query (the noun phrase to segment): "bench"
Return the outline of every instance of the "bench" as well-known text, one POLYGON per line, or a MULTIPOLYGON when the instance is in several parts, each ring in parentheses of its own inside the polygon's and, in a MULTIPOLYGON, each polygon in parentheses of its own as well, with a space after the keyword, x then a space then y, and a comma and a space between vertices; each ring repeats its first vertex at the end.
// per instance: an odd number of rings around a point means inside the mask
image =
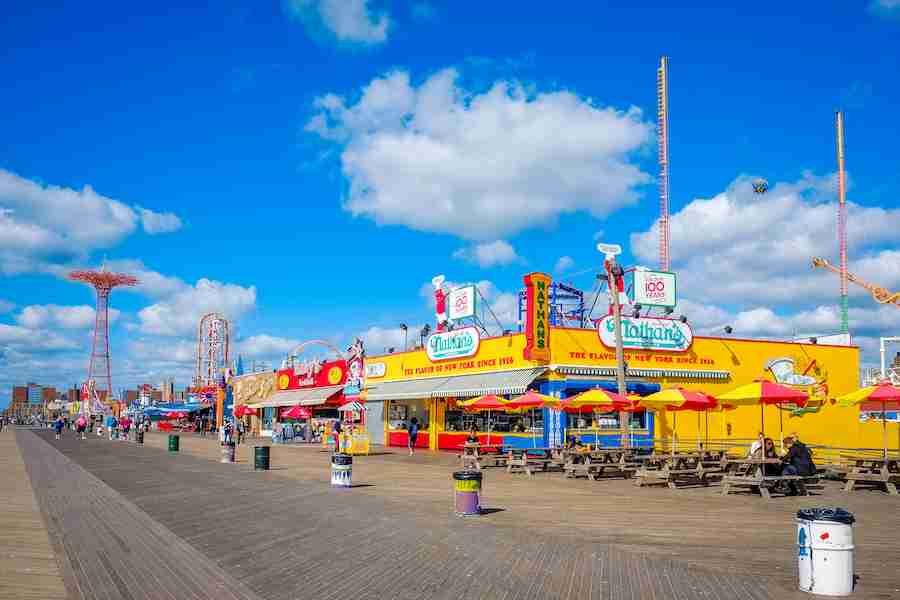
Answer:
POLYGON ((756 489, 764 499, 771 499, 771 493, 777 489, 779 483, 786 484, 793 483, 800 495, 809 496, 808 487, 819 485, 819 475, 813 475, 809 476, 795 475, 769 476, 749 475, 725 475, 722 480, 722 496, 727 495, 737 488, 747 488, 752 491, 756 489))
POLYGON ((542 471, 547 471, 556 460, 545 453, 541 453, 537 455, 530 454, 525 450, 510 450, 506 458, 507 473, 514 473, 523 472, 527 474, 529 478, 533 477, 534 471, 539 468, 542 471))
POLYGON ((607 474, 615 474, 629 479, 637 469, 637 466, 623 465, 618 462, 608 463, 610 462, 589 462, 587 463, 566 463, 563 468, 567 478, 576 478, 580 476, 585 476, 590 480, 595 481, 607 474))
POLYGON ((877 487, 882 487, 891 495, 898 495, 897 482, 900 483, 900 473, 892 473, 887 468, 879 469, 870 469, 861 468, 857 469, 853 469, 844 475, 845 482, 844 492, 850 492, 859 484, 865 484, 877 487))

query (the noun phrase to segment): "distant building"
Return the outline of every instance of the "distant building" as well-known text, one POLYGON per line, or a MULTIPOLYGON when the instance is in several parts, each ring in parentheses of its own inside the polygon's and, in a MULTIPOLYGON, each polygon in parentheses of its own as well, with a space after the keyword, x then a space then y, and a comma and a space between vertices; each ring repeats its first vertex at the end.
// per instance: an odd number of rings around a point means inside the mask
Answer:
POLYGON ((43 390, 42 386, 30 382, 27 386, 27 394, 28 404, 34 406, 39 406, 42 402, 43 394, 43 390))
POLYGON ((164 403, 170 403, 173 401, 174 393, 174 381, 170 379, 167 379, 162 382, 160 386, 161 396, 161 401, 164 403))
POLYGON ((40 385, 32 382, 22 386, 14 386, 10 404, 3 412, 3 416, 25 418, 35 414, 46 414, 47 404, 58 401, 57 393, 54 387, 40 385))

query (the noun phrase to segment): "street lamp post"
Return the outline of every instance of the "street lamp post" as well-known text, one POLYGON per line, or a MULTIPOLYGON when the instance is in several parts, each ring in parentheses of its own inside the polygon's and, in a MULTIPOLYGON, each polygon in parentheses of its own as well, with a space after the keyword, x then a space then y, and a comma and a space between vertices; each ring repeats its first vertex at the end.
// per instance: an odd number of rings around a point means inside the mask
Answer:
MULTIPOLYGON (((621 253, 621 247, 616 244, 607 244, 599 243, 596 248, 605 255, 605 259, 609 291, 613 307, 616 348, 616 377, 618 392, 623 397, 627 396, 625 381, 625 370, 621 312, 617 282, 617 278, 621 278, 623 274, 622 268, 616 262, 615 256, 621 253)), ((619 421, 622 431, 622 446, 627 448, 630 444, 630 420, 627 412, 619 411, 619 421)))

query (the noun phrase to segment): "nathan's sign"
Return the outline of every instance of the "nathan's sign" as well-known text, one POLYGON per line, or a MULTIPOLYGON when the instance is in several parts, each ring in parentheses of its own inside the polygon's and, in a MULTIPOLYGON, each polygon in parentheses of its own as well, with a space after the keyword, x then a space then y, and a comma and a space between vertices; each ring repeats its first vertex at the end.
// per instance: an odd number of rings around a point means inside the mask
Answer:
MULTIPOLYGON (((650 317, 643 317, 636 319, 622 317, 622 328, 623 348, 630 349, 653 350, 675 352, 683 352, 689 349, 693 340, 693 334, 689 325, 676 320, 650 317)), ((607 347, 614 348, 616 344, 615 331, 615 322, 613 316, 605 316, 598 324, 598 331, 601 342, 607 347)))
POLYGON ((480 335, 478 329, 474 327, 466 327, 460 329, 432 334, 427 340, 426 347, 427 357, 432 361, 438 361, 472 356, 477 353, 480 342, 480 335))
POLYGON ((549 318, 548 295, 551 284, 551 277, 543 273, 530 273, 523 277, 526 288, 526 314, 525 325, 526 345, 524 349, 524 359, 529 360, 550 361, 550 327, 549 318))
POLYGON ((346 360, 324 361, 312 360, 299 363, 292 368, 288 368, 277 371, 277 386, 279 390, 298 389, 312 387, 320 387, 342 385, 347 382, 348 369, 346 360))

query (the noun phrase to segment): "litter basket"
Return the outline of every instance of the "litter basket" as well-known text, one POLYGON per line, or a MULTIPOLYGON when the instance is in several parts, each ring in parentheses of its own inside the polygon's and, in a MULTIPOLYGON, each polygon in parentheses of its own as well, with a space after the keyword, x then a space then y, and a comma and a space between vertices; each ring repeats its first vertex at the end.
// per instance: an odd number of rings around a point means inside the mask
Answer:
POLYGON ((352 470, 353 456, 348 454, 338 453, 331 456, 331 482, 332 486, 348 488, 352 487, 352 470))
POLYGON ((453 473, 454 484, 455 512, 457 516, 468 516, 479 515, 481 512, 480 499, 483 475, 478 471, 458 471, 453 473))
POLYGON ((169 452, 178 452, 179 450, 180 439, 178 435, 169 434, 168 439, 168 448, 169 452))
POLYGON ((852 525, 856 519, 853 514, 841 508, 806 508, 797 512, 797 535, 799 590, 813 594, 831 596, 845 596, 852 593, 854 585, 854 550, 852 525))
POLYGON ((136 443, 139 444, 143 444, 144 442, 144 432, 140 430, 136 432, 136 443))
POLYGON ((270 466, 270 447, 266 446, 254 446, 254 470, 269 470, 270 466))

